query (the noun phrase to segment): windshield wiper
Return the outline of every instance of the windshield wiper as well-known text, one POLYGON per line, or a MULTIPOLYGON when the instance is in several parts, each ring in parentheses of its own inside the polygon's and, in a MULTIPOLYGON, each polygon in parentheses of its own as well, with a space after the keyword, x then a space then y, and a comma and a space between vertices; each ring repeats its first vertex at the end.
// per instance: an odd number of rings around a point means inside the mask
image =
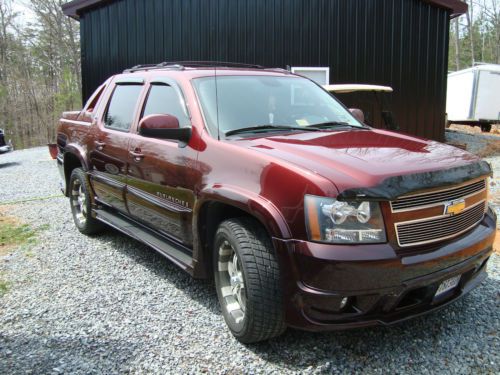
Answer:
POLYGON ((312 131, 318 131, 319 129, 308 127, 298 127, 283 125, 263 124, 265 125, 261 125, 241 128, 239 129, 231 130, 225 133, 225 136, 229 136, 238 134, 242 133, 258 131, 275 130, 285 131, 289 130, 312 131))
POLYGON ((331 122, 327 122, 310 125, 306 126, 309 128, 318 129, 334 127, 347 127, 354 128, 367 129, 367 127, 363 126, 359 126, 350 124, 346 122, 336 121, 329 121, 331 122))

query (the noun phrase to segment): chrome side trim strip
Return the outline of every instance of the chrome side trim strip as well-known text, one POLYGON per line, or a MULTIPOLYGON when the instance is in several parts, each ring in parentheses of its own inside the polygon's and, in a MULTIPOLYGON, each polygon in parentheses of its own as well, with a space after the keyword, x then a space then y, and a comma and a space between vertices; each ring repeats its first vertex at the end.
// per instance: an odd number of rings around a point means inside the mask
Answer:
POLYGON ((156 206, 159 206, 164 209, 175 212, 180 213, 191 213, 193 209, 168 201, 164 200, 151 194, 138 189, 129 185, 127 187, 127 191, 133 195, 150 203, 156 206))
POLYGON ((94 171, 89 174, 91 178, 99 182, 109 185, 118 189, 124 190, 126 185, 125 184, 114 179, 110 178, 103 174, 99 172, 94 171))

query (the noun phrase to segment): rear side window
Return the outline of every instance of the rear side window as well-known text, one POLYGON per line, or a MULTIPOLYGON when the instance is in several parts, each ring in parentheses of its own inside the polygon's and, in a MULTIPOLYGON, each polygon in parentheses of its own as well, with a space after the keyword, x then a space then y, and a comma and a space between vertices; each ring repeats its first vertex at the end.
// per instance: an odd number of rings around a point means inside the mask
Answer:
POLYGON ((189 126, 190 122, 184 111, 184 105, 181 100, 175 89, 170 86, 161 84, 153 84, 150 89, 144 109, 143 113, 143 117, 153 114, 167 114, 172 115, 178 118, 180 127, 189 126))
POLYGON ((106 127, 118 130, 127 131, 130 129, 133 119, 134 112, 138 98, 142 89, 142 85, 117 85, 112 95, 105 117, 105 125, 106 127))

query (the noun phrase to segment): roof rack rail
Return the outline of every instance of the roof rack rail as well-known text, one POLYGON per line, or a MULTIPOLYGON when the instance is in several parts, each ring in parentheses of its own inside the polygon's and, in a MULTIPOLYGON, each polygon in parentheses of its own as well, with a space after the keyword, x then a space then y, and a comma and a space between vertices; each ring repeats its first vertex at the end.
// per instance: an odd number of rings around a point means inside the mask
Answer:
POLYGON ((265 67, 261 65, 255 64, 242 63, 232 62, 208 61, 177 61, 172 63, 175 64, 180 65, 188 67, 230 67, 239 68, 237 67, 244 68, 265 69, 265 67))
POLYGON ((265 67, 260 65, 254 64, 238 63, 228 62, 206 61, 174 61, 170 62, 163 62, 159 64, 147 64, 137 65, 123 71, 123 73, 132 73, 137 71, 141 71, 170 68, 177 69, 183 69, 186 67, 219 67, 238 68, 261 69, 266 69, 265 67))
POLYGON ((126 69, 122 72, 125 73, 132 73, 136 71, 141 71, 155 69, 165 68, 167 66, 167 62, 163 62, 159 64, 144 64, 136 65, 131 68, 126 69))

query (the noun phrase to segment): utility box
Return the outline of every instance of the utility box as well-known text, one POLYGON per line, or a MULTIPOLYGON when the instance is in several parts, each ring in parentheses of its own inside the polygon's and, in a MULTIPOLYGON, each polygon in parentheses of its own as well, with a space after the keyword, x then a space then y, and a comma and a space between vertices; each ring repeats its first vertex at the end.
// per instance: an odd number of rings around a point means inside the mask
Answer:
POLYGON ((485 130, 489 130, 492 124, 500 122, 500 65, 484 64, 449 74, 448 77, 447 106, 448 122, 456 124, 473 125, 481 126, 485 130))

